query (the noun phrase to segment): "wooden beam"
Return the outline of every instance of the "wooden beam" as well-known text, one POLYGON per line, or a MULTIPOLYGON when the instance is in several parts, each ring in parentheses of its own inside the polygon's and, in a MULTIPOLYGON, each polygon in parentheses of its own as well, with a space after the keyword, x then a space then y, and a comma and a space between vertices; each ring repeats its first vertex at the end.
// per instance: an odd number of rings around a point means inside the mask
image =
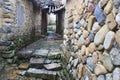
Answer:
POLYGON ((65 5, 64 5, 60 7, 56 9, 55 8, 55 12, 59 11, 63 9, 65 9, 65 5))
POLYGON ((28 0, 32 2, 35 9, 41 9, 39 8, 44 9, 50 9, 47 11, 52 12, 54 13, 63 9, 65 9, 66 1, 67 0, 62 0, 62 2, 59 1, 61 0, 54 0, 56 1, 50 0, 42 0, 44 1, 38 0, 28 0), (64 3, 63 4, 63 2, 64 2, 64 3), (53 11, 50 11, 51 10, 53 11))

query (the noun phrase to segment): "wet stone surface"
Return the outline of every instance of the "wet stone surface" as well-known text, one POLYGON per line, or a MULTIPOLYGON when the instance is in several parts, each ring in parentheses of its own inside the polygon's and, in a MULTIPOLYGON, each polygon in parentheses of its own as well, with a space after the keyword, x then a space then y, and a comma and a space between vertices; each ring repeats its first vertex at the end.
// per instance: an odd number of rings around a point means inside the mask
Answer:
POLYGON ((30 69, 26 71, 28 72, 25 74, 28 76, 39 77, 43 79, 45 79, 56 80, 56 78, 57 72, 55 71, 49 71, 41 69, 28 68, 30 69))
POLYGON ((33 54, 33 56, 41 56, 46 57, 48 54, 48 50, 42 49, 38 50, 36 50, 33 54))
POLYGON ((60 63, 50 63, 52 64, 47 64, 43 66, 48 70, 58 70, 62 68, 60 63))
POLYGON ((1 71, 4 67, 6 69, 1 73, 0 80, 59 80, 60 76, 60 73, 63 74, 61 71, 62 70, 61 59, 60 61, 61 55, 62 53, 60 49, 60 45, 62 42, 63 41, 53 40, 49 39, 47 40, 39 40, 33 43, 22 49, 17 53, 18 57, 17 57, 18 59, 16 63, 11 65, 9 65, 9 64, 5 66, 0 65, 1 71))

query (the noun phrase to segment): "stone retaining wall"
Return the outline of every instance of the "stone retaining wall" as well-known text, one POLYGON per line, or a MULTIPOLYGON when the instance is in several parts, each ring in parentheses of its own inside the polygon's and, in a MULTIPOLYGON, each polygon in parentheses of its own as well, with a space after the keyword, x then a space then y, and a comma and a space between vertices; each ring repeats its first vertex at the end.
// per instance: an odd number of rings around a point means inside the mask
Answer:
POLYGON ((64 37, 64 41, 63 43, 66 50, 64 49, 65 56, 67 60, 68 64, 67 65, 67 69, 68 69, 71 80, 120 80, 120 0, 79 0, 73 1, 75 0, 69 0, 66 6, 65 21, 64 37), (68 52, 69 50, 69 54, 68 52))
MULTIPOLYGON (((15 52, 27 44, 33 41, 34 41, 35 33, 35 21, 38 19, 35 17, 34 13, 35 14, 32 3, 27 0, 0 0, 0 49, 1 53, 0 54, 2 57, 3 58, 7 60, 7 62, 12 63, 14 59, 15 52)), ((37 25, 40 22, 36 22, 37 25)), ((36 16, 39 15, 41 14, 37 14, 36 16)))

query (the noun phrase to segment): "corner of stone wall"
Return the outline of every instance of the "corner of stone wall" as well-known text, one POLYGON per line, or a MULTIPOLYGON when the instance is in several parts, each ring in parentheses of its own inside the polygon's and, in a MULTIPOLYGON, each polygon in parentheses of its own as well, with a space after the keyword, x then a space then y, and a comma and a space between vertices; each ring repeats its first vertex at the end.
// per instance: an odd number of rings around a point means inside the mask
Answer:
POLYGON ((69 76, 71 76, 71 80, 117 80, 115 79, 120 80, 120 55, 120 9, 120 1, 118 0, 79 0, 75 1, 71 1, 66 5, 65 24, 64 35, 64 39, 65 39, 63 43, 66 48, 67 55, 69 54, 70 57, 63 56, 66 58, 67 58, 67 67, 69 72, 69 76), (69 50, 70 52, 67 51, 69 50))

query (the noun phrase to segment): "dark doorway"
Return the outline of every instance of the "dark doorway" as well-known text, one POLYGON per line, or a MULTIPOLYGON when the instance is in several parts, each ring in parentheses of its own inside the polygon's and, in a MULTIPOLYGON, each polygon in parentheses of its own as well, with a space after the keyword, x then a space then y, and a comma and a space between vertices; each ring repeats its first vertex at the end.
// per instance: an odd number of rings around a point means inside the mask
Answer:
POLYGON ((57 36, 61 38, 63 37, 64 23, 65 10, 61 10, 56 12, 57 13, 52 13, 48 14, 47 11, 48 10, 42 10, 42 24, 41 31, 42 35, 49 35, 49 33, 52 33, 52 36, 54 32, 54 36, 57 36))

